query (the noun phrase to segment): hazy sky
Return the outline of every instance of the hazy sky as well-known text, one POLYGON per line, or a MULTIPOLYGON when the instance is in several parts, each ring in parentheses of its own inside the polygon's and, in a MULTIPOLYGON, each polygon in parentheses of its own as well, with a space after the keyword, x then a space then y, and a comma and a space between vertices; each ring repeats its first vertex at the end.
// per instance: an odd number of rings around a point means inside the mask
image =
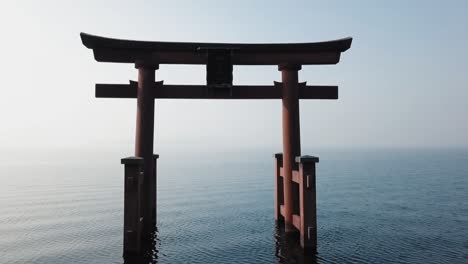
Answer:
MULTIPOLYGON (((122 146, 130 152, 133 148, 135 132, 136 99, 94 99, 94 83, 127 83, 129 79, 135 80, 137 75, 133 65, 96 63, 91 52, 83 46, 79 37, 80 32, 119 38, 167 41, 247 42, 305 42, 329 40, 350 36, 354 38, 351 49, 343 54, 339 65, 323 66, 304 66, 299 75, 300 80, 312 84, 339 85, 339 101, 302 100, 300 105, 302 149, 318 147, 468 147, 468 1, 379 1, 270 1, 79 1, 2 1, 0 7, 1 50, 0 148, 111 148, 122 146)), ((156 152, 172 149, 208 149, 265 148, 281 150, 281 100, 212 101, 206 100, 157 100, 156 105, 156 152)), ((155 78, 169 84, 205 84, 204 66, 172 66, 162 65, 155 78)), ((276 67, 243 66, 234 69, 234 84, 270 84, 281 79, 276 67)))

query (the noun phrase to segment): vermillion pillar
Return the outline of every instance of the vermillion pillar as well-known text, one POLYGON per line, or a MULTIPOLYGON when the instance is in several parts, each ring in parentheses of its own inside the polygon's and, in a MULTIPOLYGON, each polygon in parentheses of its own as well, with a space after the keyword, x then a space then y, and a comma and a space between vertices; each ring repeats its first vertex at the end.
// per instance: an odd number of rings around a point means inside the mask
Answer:
POLYGON ((137 110, 135 152, 135 156, 143 158, 144 162, 143 173, 144 173, 142 193, 142 206, 143 228, 142 234, 143 238, 148 238, 153 230, 153 214, 156 218, 156 212, 152 212, 155 204, 152 202, 156 200, 156 184, 154 174, 153 152, 154 138, 154 100, 153 91, 155 87, 155 70, 158 69, 158 65, 149 65, 136 63, 136 67, 138 71, 137 110))
POLYGON ((294 230, 293 223, 294 196, 292 182, 292 172, 295 167, 295 157, 300 155, 300 136, 299 113, 299 93, 298 72, 301 68, 301 65, 289 64, 285 64, 278 67, 282 74, 282 115, 283 137, 283 166, 284 180, 283 184, 284 192, 284 211, 285 231, 290 232, 294 230))

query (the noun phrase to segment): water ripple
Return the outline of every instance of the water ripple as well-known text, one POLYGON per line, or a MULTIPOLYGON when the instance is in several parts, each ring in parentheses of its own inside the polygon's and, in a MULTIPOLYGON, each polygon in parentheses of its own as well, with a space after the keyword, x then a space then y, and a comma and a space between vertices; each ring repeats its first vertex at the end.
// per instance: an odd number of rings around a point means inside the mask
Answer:
MULTIPOLYGON (((370 153, 319 153, 322 159, 318 167, 318 255, 304 255, 297 242, 297 233, 287 237, 281 227, 276 226, 273 220, 273 165, 269 156, 257 164, 239 158, 237 162, 220 158, 206 167, 194 164, 184 164, 184 168, 166 167, 162 159, 158 179, 158 230, 146 254, 140 259, 122 259, 122 172, 113 167, 73 170, 63 168, 50 175, 51 167, 37 169, 34 179, 47 178, 47 182, 35 182, 28 179, 30 171, 21 175, 21 169, 15 168, 15 182, 0 176, 0 208, 0 263, 191 263, 453 263, 468 263, 468 173, 468 150, 467 153, 436 152, 370 153)), ((12 175, 7 167, 0 167, 0 175, 12 175)))

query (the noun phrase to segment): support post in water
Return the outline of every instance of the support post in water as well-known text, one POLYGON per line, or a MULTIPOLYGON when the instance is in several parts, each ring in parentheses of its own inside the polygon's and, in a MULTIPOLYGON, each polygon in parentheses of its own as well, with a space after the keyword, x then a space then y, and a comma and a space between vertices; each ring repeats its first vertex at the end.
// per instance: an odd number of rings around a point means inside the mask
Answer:
POLYGON ((284 196, 284 213, 285 231, 290 232, 294 231, 293 225, 294 203, 295 193, 293 192, 292 175, 295 168, 295 157, 300 155, 300 136, 299 113, 299 91, 298 72, 301 68, 301 65, 289 64, 285 64, 278 67, 282 75, 282 116, 283 138, 283 170, 284 176, 283 180, 284 196))
POLYGON ((299 191, 300 203, 299 207, 300 213, 300 245, 304 248, 305 252, 315 254, 317 247, 317 225, 316 202, 316 165, 319 161, 319 157, 307 156, 298 156, 295 160, 299 166, 299 191))
POLYGON ((144 165, 144 160, 139 157, 129 157, 121 159, 121 163, 125 165, 124 172, 125 170, 124 179, 124 235, 123 254, 124 256, 128 255, 139 254, 141 250, 142 224, 142 193, 144 177, 143 169, 144 165))
POLYGON ((284 194, 283 179, 281 173, 281 172, 283 165, 283 157, 282 153, 278 153, 274 155, 275 161, 275 181, 274 179, 275 185, 274 205, 274 209, 275 219, 278 222, 283 222, 284 219, 281 213, 281 207, 284 203, 284 194))
POLYGON ((137 106, 136 130, 135 147, 135 156, 143 158, 145 162, 143 172, 144 173, 142 210, 143 216, 143 229, 142 233, 143 239, 150 238, 151 233, 154 229, 153 222, 153 214, 156 220, 156 212, 153 212, 156 208, 152 205, 157 206, 152 201, 156 199, 155 189, 156 184, 154 174, 153 152, 154 136, 154 96, 153 96, 155 85, 155 70, 158 69, 158 65, 141 63, 139 62, 134 65, 138 70, 137 106))
POLYGON ((152 226, 156 228, 157 218, 157 160, 159 157, 159 155, 154 153, 153 158, 153 170, 151 188, 151 195, 152 211, 151 209, 152 215, 152 226))

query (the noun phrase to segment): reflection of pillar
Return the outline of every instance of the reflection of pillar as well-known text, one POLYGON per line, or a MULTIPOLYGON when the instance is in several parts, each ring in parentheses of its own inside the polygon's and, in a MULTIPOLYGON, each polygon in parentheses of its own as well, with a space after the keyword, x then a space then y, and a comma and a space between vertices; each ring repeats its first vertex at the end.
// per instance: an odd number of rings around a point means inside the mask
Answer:
POLYGON ((295 157, 300 155, 300 137, 299 114, 299 95, 298 72, 301 68, 301 65, 297 65, 285 64, 278 67, 282 74, 282 81, 283 85, 282 92, 282 115, 283 137, 283 167, 284 179, 283 183, 284 191, 284 214, 285 228, 286 232, 293 231, 293 222, 292 217, 294 208, 293 207, 293 200, 292 171, 295 167, 295 157))
POLYGON ((144 167, 143 192, 142 197, 143 237, 149 237, 152 230, 152 216, 153 218, 152 208, 153 204, 151 199, 155 198, 154 188, 156 184, 153 175, 153 155, 154 133, 154 102, 153 89, 155 86, 155 71, 159 67, 156 65, 135 64, 138 71, 137 110, 136 132, 135 149, 135 156, 143 158, 144 162, 144 167))

